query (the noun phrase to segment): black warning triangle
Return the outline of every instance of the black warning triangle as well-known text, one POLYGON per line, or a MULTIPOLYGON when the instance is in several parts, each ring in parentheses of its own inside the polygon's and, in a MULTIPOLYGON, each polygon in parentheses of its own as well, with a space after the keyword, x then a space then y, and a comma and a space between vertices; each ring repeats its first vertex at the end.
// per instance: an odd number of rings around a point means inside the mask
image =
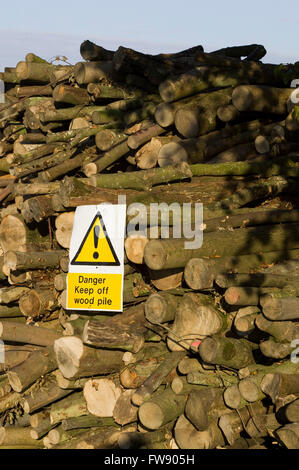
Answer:
POLYGON ((108 234, 100 212, 98 212, 94 218, 82 241, 78 250, 71 263, 71 265, 82 265, 105 266, 120 266, 119 260, 116 254, 108 234))

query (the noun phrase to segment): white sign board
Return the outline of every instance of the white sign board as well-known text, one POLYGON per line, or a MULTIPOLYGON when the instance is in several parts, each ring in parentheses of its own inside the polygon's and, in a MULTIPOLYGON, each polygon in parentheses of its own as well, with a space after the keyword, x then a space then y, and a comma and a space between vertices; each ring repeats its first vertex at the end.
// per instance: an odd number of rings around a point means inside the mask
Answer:
POLYGON ((67 277, 67 309, 76 310, 110 311, 121 312, 123 308, 124 248, 124 242, 126 215, 126 204, 120 204, 116 205, 108 204, 81 206, 76 209, 70 247, 70 258, 69 271, 67 277))

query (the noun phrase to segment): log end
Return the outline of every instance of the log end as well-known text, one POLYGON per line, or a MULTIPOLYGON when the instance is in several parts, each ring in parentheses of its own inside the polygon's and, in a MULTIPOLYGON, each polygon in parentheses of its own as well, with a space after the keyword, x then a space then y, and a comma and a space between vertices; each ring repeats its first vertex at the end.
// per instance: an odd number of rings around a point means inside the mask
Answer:
POLYGON ((83 353, 83 343, 80 338, 70 336, 57 339, 54 344, 54 350, 59 368, 64 377, 69 379, 74 377, 77 372, 79 367, 80 359, 83 353))
POLYGON ((159 429, 163 422, 164 417, 162 409, 156 404, 150 402, 146 402, 140 406, 138 413, 139 418, 143 426, 144 426, 149 429, 154 430, 159 429))
POLYGON ((213 281, 214 277, 210 270, 207 266, 206 260, 199 258, 194 258, 189 260, 185 267, 184 274, 184 278, 188 286, 189 287, 194 290, 198 290, 210 288, 213 286, 213 281))
POLYGON ((167 254, 165 250, 164 249, 162 242, 158 240, 151 240, 146 244, 144 252, 144 259, 146 264, 150 269, 157 270, 161 270, 163 269, 167 259, 167 254))

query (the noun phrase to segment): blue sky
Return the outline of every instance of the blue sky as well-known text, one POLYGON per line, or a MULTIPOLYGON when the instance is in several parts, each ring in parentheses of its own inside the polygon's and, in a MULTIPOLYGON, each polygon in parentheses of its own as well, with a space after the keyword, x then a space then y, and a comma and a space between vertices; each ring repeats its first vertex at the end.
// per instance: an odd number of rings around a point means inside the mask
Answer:
POLYGON ((23 60, 27 52, 34 52, 48 59, 58 55, 65 55, 72 64, 80 59, 79 49, 81 41, 88 39, 113 50, 120 45, 131 47, 137 50, 150 53, 175 52, 201 43, 206 51, 211 51, 223 47, 254 43, 264 44, 268 52, 263 61, 272 63, 291 62, 299 60, 298 41, 299 13, 299 2, 294 0, 251 0, 246 2, 239 0, 210 0, 152 0, 145 2, 141 0, 113 1, 89 0, 84 2, 76 0, 68 1, 15 0, 10 2, 1 2, 0 57, 0 71, 6 66, 15 66, 18 61, 23 60))

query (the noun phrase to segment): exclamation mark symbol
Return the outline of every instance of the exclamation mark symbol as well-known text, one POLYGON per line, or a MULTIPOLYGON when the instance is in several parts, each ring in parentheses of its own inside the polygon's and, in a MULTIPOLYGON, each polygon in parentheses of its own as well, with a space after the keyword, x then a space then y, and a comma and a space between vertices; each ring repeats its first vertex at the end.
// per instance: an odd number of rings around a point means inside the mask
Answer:
MULTIPOLYGON (((98 245, 100 232, 100 228, 97 224, 94 228, 94 246, 97 251, 98 245)), ((98 260, 99 254, 96 250, 93 254, 93 258, 98 260)))

